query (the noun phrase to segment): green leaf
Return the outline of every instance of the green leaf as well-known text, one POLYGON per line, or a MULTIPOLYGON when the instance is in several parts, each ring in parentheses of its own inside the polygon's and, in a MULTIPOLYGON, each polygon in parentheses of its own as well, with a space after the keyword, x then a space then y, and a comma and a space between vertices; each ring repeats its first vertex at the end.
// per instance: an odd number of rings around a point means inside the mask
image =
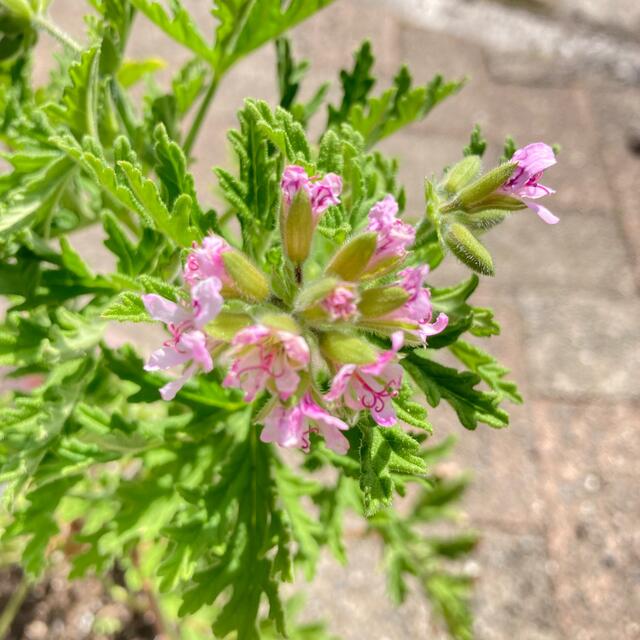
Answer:
POLYGON ((465 428, 474 430, 480 422, 495 428, 507 427, 509 421, 508 414, 499 407, 500 396, 495 393, 487 393, 480 391, 475 388, 481 381, 480 375, 470 372, 459 372, 452 368, 446 367, 431 360, 424 356, 421 351, 415 350, 400 362, 419 387, 424 391, 426 398, 430 405, 434 407, 438 405, 442 399, 448 402, 456 412, 460 421, 465 428))
POLYGON ((93 278, 94 276, 91 270, 78 253, 72 247, 67 237, 64 236, 60 238, 61 256, 64 267, 76 275, 80 278, 93 278))
POLYGON ((291 49, 291 42, 289 38, 282 37, 275 40, 277 60, 277 71, 280 99, 279 105, 286 110, 291 110, 299 90, 301 82, 309 68, 309 63, 305 60, 298 63, 294 61, 291 49))
POLYGON ((101 315, 104 319, 115 320, 122 322, 150 322, 149 316, 140 297, 140 295, 132 292, 123 292, 107 306, 101 315))
POLYGON ((117 73, 118 80, 123 87, 128 88, 133 86, 145 78, 166 67, 166 62, 160 58, 148 58, 143 60, 125 60, 120 67, 117 73))
POLYGON ((176 102, 176 106, 179 114, 183 117, 189 111, 203 90, 209 69, 199 58, 194 58, 181 67, 172 80, 172 87, 176 102))
POLYGON ((459 340, 449 347, 454 356, 464 364, 468 369, 481 377, 483 381, 489 385, 501 398, 504 397, 515 403, 520 404, 524 401, 518 390, 516 384, 504 379, 509 372, 509 370, 498 363, 492 356, 481 349, 471 344, 461 340, 459 340))
POLYGON ((423 582, 423 587, 437 614, 444 620, 451 635, 456 640, 473 640, 473 621, 471 607, 471 601, 472 579, 465 576, 456 576, 444 573, 437 573, 430 576, 423 582))
POLYGON ((198 29, 191 16, 179 0, 172 0, 173 15, 169 15, 159 2, 148 0, 131 0, 132 4, 171 38, 187 48, 204 60, 212 62, 214 58, 213 52, 198 29))
POLYGON ((343 69, 340 73, 340 79, 342 87, 342 101, 338 108, 329 105, 329 111, 328 126, 334 126, 346 122, 354 106, 364 104, 375 83, 375 79, 371 74, 375 60, 372 51, 370 42, 366 40, 354 54, 354 66, 351 72, 343 69))
POLYGON ((98 102, 100 47, 94 47, 85 51, 78 62, 71 65, 69 69, 70 84, 65 88, 61 103, 52 103, 46 106, 46 111, 54 123, 61 123, 67 126, 79 140, 86 134, 97 138, 98 132, 97 126, 98 118, 98 102))
POLYGON ((361 425, 362 441, 360 451, 361 468, 360 487, 363 493, 365 514, 370 517, 384 506, 388 506, 391 502, 396 481, 395 474, 414 476, 421 476, 426 473, 426 466, 423 459, 419 455, 420 444, 407 433, 400 429, 392 427, 383 428, 370 425, 361 425))
POLYGON ((464 148, 463 152, 464 156, 475 156, 482 157, 486 151, 487 141, 482 134, 482 132, 479 124, 476 124, 471 134, 469 144, 464 148))
POLYGON ((349 123, 363 135, 369 147, 402 128, 418 120, 425 118, 431 110, 441 102, 461 89, 464 83, 456 81, 445 82, 442 76, 436 75, 426 86, 412 88, 412 79, 406 67, 402 67, 394 81, 394 87, 386 91, 379 97, 371 97, 363 104, 355 104, 349 115, 349 123))
POLYGON ((414 390, 408 383, 404 382, 397 395, 393 399, 393 403, 399 420, 409 425, 430 433, 434 432, 431 424, 427 419, 427 410, 420 404, 411 400, 414 394, 414 390))
POLYGON ((224 72, 238 60, 257 48, 279 36, 332 2, 332 0, 291 0, 285 4, 278 0, 261 0, 257 2, 250 0, 217 0, 212 13, 219 23, 216 30, 215 57, 214 65, 219 73, 224 72))

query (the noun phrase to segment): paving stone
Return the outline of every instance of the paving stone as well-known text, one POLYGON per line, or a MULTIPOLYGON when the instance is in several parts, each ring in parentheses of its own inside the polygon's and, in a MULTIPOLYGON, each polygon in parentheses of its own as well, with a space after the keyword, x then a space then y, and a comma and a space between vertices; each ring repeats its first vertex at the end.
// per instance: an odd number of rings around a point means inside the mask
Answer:
POLYGON ((562 637, 557 627, 553 588, 548 572, 548 559, 544 538, 534 535, 518 535, 489 531, 485 535, 478 554, 479 574, 475 607, 476 615, 476 631, 478 640, 558 640, 562 637))
POLYGON ((640 347, 637 321, 640 316, 640 300, 618 300, 600 295, 596 298, 568 293, 562 298, 551 299, 545 295, 528 294, 517 297, 523 313, 528 359, 533 387, 540 394, 579 399, 595 396, 624 399, 640 397, 640 389, 637 384, 640 374, 640 347))
POLYGON ((612 91, 610 86, 600 84, 590 92, 595 118, 596 127, 600 134, 602 151, 599 157, 607 169, 607 176, 611 184, 613 199, 611 206, 619 218, 628 248, 633 260, 638 287, 640 287, 640 217, 637 213, 640 199, 640 186, 638 180, 640 169, 640 156, 634 148, 633 141, 640 130, 640 89, 629 89, 625 91, 612 91))
POLYGON ((432 638, 436 640, 446 640, 446 635, 434 629, 430 621, 430 615, 422 598, 413 594, 402 607, 394 607, 387 598, 384 573, 381 563, 381 550, 379 542, 371 537, 348 542, 349 566, 343 567, 324 554, 319 564, 317 576, 310 585, 301 585, 301 589, 307 596, 304 616, 311 620, 320 618, 326 620, 331 631, 345 640, 361 640, 365 637, 380 640, 404 640, 408 638, 432 638))
POLYGON ((551 226, 545 224, 529 209, 517 212, 496 228, 487 233, 483 239, 493 256, 496 268, 496 277, 490 281, 497 289, 545 291, 544 298, 552 302, 558 295, 558 289, 577 291, 593 294, 597 292, 630 296, 635 293, 634 273, 629 264, 627 248, 616 218, 607 209, 577 212, 570 207, 556 202, 556 196, 550 196, 544 204, 561 218, 560 224, 551 226))
POLYGON ((561 619, 567 637, 587 640, 629 639, 638 637, 637 613, 640 608, 640 535, 636 526, 640 509, 640 495, 637 491, 638 469, 626 464, 622 471, 617 470, 598 454, 606 445, 591 434, 607 431, 614 437, 617 432, 623 441, 631 419, 636 429, 640 424, 631 409, 623 407, 580 407, 558 403, 538 404, 537 418, 543 434, 542 445, 549 545, 557 588, 557 599, 561 619))

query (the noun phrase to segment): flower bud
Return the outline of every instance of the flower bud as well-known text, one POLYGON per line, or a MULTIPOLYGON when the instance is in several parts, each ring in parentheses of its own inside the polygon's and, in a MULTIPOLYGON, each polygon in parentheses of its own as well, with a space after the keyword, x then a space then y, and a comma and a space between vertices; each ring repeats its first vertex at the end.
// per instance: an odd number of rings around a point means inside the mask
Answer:
POLYGON ((493 169, 460 191, 457 197, 457 202, 464 208, 477 204, 492 194, 498 189, 504 185, 513 173, 517 166, 514 161, 509 163, 505 163, 493 169))
POLYGON ((284 248, 286 254, 294 264, 302 264, 309 255, 314 229, 314 222, 309 195, 305 189, 299 189, 295 195, 287 212, 283 214, 283 227, 282 231, 284 248))
POLYGON ((487 275, 494 275, 494 269, 492 257, 482 243, 463 225, 459 223, 453 223, 448 228, 444 235, 445 242, 454 255, 465 264, 475 271, 487 275))
POLYGON ((341 364, 350 364, 363 365, 370 364, 376 361, 378 354, 377 350, 366 340, 356 336, 338 332, 323 333, 320 339, 320 347, 322 354, 327 360, 341 364))
POLYGON ((448 172, 443 186, 448 193, 457 193, 470 183, 473 179, 477 177, 481 170, 481 161, 479 157, 475 155, 471 155, 466 157, 451 168, 448 172))
POLYGON ((408 292, 401 287, 395 287, 376 287, 365 290, 361 295, 361 299, 358 307, 361 314, 366 317, 379 317, 391 312, 399 308, 406 303, 410 296, 408 292))
POLYGON ((222 310, 215 319, 207 324, 205 328, 206 333, 215 339, 227 342, 231 341, 236 334, 241 330, 252 324, 252 318, 246 314, 231 312, 222 310))
POLYGON ((334 274, 347 281, 356 281, 364 271, 375 251, 377 243, 377 233, 373 232, 367 232, 354 237, 337 252, 331 261, 327 268, 327 272, 334 274))
POLYGON ((269 295, 269 287, 267 279, 257 267, 242 253, 236 250, 230 250, 222 253, 222 259, 226 270, 229 276, 240 295, 254 301, 260 302, 266 300, 269 295))
POLYGON ((282 313, 267 313, 260 316, 259 320, 261 324, 276 330, 285 331, 292 334, 298 335, 302 332, 299 326, 290 315, 282 313))
POLYGON ((494 209, 488 209, 486 210, 478 211, 471 214, 462 213, 457 216, 457 219, 467 227, 474 230, 483 231, 490 229, 500 223, 509 215, 509 211, 498 210, 494 209))

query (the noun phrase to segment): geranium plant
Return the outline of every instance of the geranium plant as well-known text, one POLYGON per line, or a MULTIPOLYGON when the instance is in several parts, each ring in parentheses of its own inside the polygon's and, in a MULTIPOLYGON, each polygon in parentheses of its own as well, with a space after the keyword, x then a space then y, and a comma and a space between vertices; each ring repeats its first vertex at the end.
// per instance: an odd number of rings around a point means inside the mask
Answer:
POLYGON ((71 577, 122 570, 129 590, 144 589, 157 612, 158 633, 177 638, 330 638, 321 625, 298 623, 281 595, 280 583, 312 577, 323 547, 347 564, 342 517, 348 510, 364 518, 364 531, 382 539, 390 596, 401 603, 411 575, 455 639, 472 637, 468 577, 451 562, 472 550, 478 537, 470 532, 434 535, 424 525, 450 516, 467 479, 439 477, 433 465, 450 450, 450 440, 433 447, 426 405, 451 404, 464 428, 508 426, 504 402, 522 400, 503 367, 468 338, 486 338, 500 332, 491 311, 470 301, 481 276, 494 275, 493 260, 480 237, 508 217, 538 214, 545 223, 558 221, 537 199, 552 192, 540 184, 542 172, 556 162, 553 150, 541 142, 518 149, 507 139, 504 158, 484 173, 480 164, 486 145, 477 127, 458 163, 425 180, 425 211, 405 211, 404 188, 397 183, 397 162, 374 149, 379 141, 421 118, 463 85, 438 76, 425 86, 414 86, 408 70, 401 67, 389 88, 374 96, 373 55, 367 42, 356 53, 353 68, 340 72, 341 101, 328 107, 325 128, 316 141, 306 132, 309 119, 321 120, 327 86, 320 87, 308 103, 297 100, 307 63, 295 62, 284 32, 328 4, 330 0, 219 0, 211 3, 217 25, 212 44, 178 0, 89 0, 87 46, 80 46, 49 19, 46 0, 0 0, 0 131, 10 169, 0 179, 0 291, 8 308, 0 332, 0 364, 7 366, 0 415, 0 476, 7 511, 2 521, 4 546, 19 553, 26 576, 40 576, 61 548, 71 566, 71 577), (237 160, 234 170, 214 169, 223 204, 217 212, 201 205, 190 170, 193 147, 219 85, 237 61, 270 41, 275 41, 280 105, 246 99, 228 139, 237 160), (129 60, 124 54, 133 19, 147 19, 194 56, 177 73, 167 94, 152 79, 158 60, 129 60), (134 346, 113 347, 104 330, 117 322, 155 323, 166 331, 153 353, 144 360, 134 346), (95 273, 74 247, 74 231, 98 224, 117 267, 113 273, 95 273), (47 85, 34 90, 29 73, 39 30, 60 40, 59 65, 47 85), (430 272, 451 255, 474 271, 466 281, 445 289, 429 287, 430 272), (134 101, 129 89, 146 78, 144 100, 134 101), (445 351, 459 362, 458 369, 441 363, 445 351), (393 505, 394 496, 404 497, 402 516, 393 505))

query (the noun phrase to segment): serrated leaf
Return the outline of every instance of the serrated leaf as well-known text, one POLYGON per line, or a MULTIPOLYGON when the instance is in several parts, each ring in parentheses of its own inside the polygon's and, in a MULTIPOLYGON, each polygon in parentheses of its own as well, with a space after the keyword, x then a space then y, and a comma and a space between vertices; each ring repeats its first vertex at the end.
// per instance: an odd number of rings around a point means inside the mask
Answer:
POLYGON ((166 67, 166 62, 160 58, 148 58, 141 60, 124 60, 121 65, 117 73, 117 77, 120 84, 126 88, 133 86, 145 78, 166 67))
POLYGON ((497 393, 502 397, 506 397, 514 403, 521 404, 523 399, 519 392, 515 383, 503 379, 510 371, 498 363, 496 359, 486 352, 476 346, 461 340, 459 340, 449 347, 454 356, 459 360, 471 371, 477 374, 497 393))
POLYGON ((152 0, 131 0, 132 4, 171 38, 189 49, 201 58, 210 62, 213 62, 213 50, 207 43, 194 22, 191 16, 179 0, 172 0, 172 14, 168 13, 160 3, 152 0))
POLYGON ((509 421, 508 414, 499 407, 499 396, 495 393, 487 393, 480 391, 475 388, 481 380, 480 376, 471 372, 459 372, 454 369, 435 362, 422 355, 420 351, 415 350, 400 362, 419 387, 423 390, 430 405, 434 407, 438 405, 442 399, 448 402, 456 412, 461 423, 466 429, 476 429, 479 422, 495 428, 507 427, 509 421))
POLYGON ((101 315, 104 319, 115 320, 122 322, 149 322, 150 318, 139 295, 132 292, 123 292, 107 306, 101 315))

